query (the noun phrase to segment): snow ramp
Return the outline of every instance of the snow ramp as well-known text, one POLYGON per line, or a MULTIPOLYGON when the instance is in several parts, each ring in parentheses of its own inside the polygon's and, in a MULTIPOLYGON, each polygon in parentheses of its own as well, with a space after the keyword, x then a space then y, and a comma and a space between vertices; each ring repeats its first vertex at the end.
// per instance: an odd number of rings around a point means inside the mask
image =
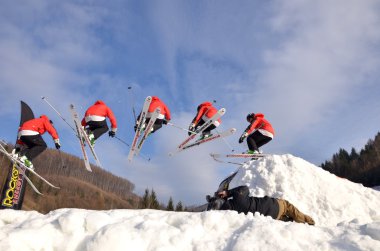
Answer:
POLYGON ((266 195, 273 197, 286 199, 297 207, 303 212, 313 217, 317 225, 336 225, 342 222, 352 221, 359 224, 363 224, 375 221, 380 221, 380 192, 375 190, 339 177, 326 171, 319 167, 302 159, 289 154, 283 155, 271 155, 255 160, 251 161, 239 168, 239 172, 231 183, 230 188, 240 185, 248 185, 252 196, 262 197, 266 195))

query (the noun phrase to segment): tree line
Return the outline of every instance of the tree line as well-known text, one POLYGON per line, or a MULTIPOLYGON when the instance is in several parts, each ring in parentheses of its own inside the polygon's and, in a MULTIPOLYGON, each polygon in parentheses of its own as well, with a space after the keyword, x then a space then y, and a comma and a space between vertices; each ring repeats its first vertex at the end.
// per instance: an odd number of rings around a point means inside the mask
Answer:
MULTIPOLYGON (((84 166, 83 160, 73 155, 51 149, 47 149, 33 161, 36 171, 55 185, 62 189, 57 190, 48 186, 38 178, 30 174, 29 177, 44 196, 39 196, 27 185, 24 199, 23 210, 34 210, 44 213, 60 208, 78 208, 102 210, 122 208, 137 209, 142 209, 146 208, 173 211, 183 211, 186 209, 180 200, 175 207, 171 196, 167 205, 159 202, 154 189, 149 190, 147 188, 142 198, 134 193, 135 185, 128 180, 117 176, 109 172, 91 164, 92 172, 88 172, 84 166)), ((0 153, 0 190, 5 182, 11 163, 7 157, 0 153)), ((13 145, 9 144, 6 147, 9 153, 13 149, 13 145)))
MULTIPOLYGON (((107 171, 96 166, 92 165, 92 172, 88 172, 84 166, 83 160, 77 157, 57 150, 48 149, 32 161, 37 172, 55 185, 60 187, 60 189, 55 189, 48 186, 38 178, 30 173, 29 177, 44 196, 41 196, 36 193, 27 184, 22 210, 35 210, 44 213, 60 208, 77 208, 103 210, 122 208, 137 209, 141 199, 142 198, 132 192, 136 186, 128 180, 117 176, 107 171)), ((0 189, 3 188, 11 163, 7 157, 0 153, 0 189)), ((6 148, 10 152, 14 145, 8 144, 6 148)))
POLYGON ((343 149, 340 149, 339 152, 333 155, 332 159, 321 164, 322 168, 340 177, 345 178, 354 182, 363 184, 365 186, 369 187, 380 186, 380 132, 378 132, 374 139, 370 139, 361 151, 357 152, 353 147, 350 152, 350 153, 343 149))
POLYGON ((160 203, 159 202, 155 192, 152 188, 149 192, 149 189, 145 189, 144 195, 143 196, 140 202, 139 208, 142 209, 156 209, 170 211, 186 211, 186 207, 185 209, 181 201, 178 202, 174 208, 174 203, 172 197, 170 197, 167 205, 166 206, 160 203))

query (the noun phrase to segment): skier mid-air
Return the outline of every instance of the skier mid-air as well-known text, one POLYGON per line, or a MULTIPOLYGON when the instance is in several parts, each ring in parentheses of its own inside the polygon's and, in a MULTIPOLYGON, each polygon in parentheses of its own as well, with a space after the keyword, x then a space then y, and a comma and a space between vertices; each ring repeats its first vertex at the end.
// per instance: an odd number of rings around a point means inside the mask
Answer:
MULTIPOLYGON (((169 108, 166 105, 163 101, 156 96, 151 96, 151 100, 146 116, 145 124, 143 125, 143 129, 149 123, 150 119, 157 108, 161 109, 160 110, 160 113, 155 121, 150 133, 153 133, 162 127, 162 124, 166 124, 171 120, 171 116, 169 108)), ((140 113, 137 120, 134 128, 136 132, 136 130, 138 126, 138 122, 141 115, 140 113)))
POLYGON ((273 139, 274 135, 274 130, 269 122, 264 118, 264 114, 260 113, 251 113, 247 115, 247 120, 250 124, 246 129, 239 139, 239 143, 242 143, 246 138, 249 150, 245 153, 250 154, 254 154, 259 153, 259 148, 267 143, 273 139))
MULTIPOLYGON (((192 121, 189 127, 189 133, 187 134, 191 135, 191 133, 196 131, 197 127, 201 126, 213 117, 218 111, 212 104, 212 103, 207 101, 200 104, 197 108, 197 113, 193 120, 192 121)), ((203 140, 201 139, 207 138, 212 136, 211 131, 212 130, 218 127, 221 123, 221 119, 220 118, 217 120, 209 126, 203 131, 200 139, 203 140)))
POLYGON ((56 150, 61 147, 58 134, 56 130, 53 126, 53 122, 45 115, 42 115, 38 118, 32 119, 25 122, 19 127, 18 134, 18 139, 15 148, 12 152, 18 159, 28 167, 32 169, 34 168, 32 162, 32 160, 42 153, 47 147, 47 146, 41 135, 47 131, 52 137, 55 143, 56 150))
POLYGON ((85 115, 81 122, 82 126, 88 128, 85 128, 87 134, 92 146, 93 146, 98 138, 109 130, 106 120, 106 117, 108 117, 110 121, 111 125, 111 131, 109 131, 109 136, 114 138, 117 130, 117 122, 113 112, 103 101, 98 100, 86 110, 85 115))

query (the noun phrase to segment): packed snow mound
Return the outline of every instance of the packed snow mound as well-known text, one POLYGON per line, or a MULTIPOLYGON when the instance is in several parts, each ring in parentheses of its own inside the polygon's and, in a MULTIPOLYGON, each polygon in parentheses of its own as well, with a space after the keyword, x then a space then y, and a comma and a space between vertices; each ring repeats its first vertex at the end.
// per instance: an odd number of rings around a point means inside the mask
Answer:
POLYGON ((251 195, 279 197, 289 200, 303 212, 312 216, 317 221, 315 226, 290 222, 283 222, 257 214, 239 214, 234 211, 211 211, 194 213, 186 212, 171 212, 155 210, 130 210, 126 209, 103 211, 76 209, 62 209, 53 211, 45 215, 34 211, 0 210, 0 250, 14 251, 23 250, 45 250, 70 251, 87 250, 96 251, 111 250, 115 251, 130 250, 228 250, 239 251, 262 250, 365 250, 375 251, 380 250, 380 207, 380 192, 337 177, 306 161, 291 155, 272 155, 248 163, 241 168, 229 187, 245 184, 250 187, 251 195))
POLYGON ((68 251, 102 251, 107 250, 118 251, 131 250, 135 251, 156 250, 185 250, 227 250, 240 251, 263 250, 370 250, 380 250, 380 222, 375 222, 359 226, 355 223, 347 223, 334 227, 321 227, 295 223, 276 221, 271 218, 256 214, 239 214, 234 211, 212 211, 196 213, 159 211, 160 210, 122 210, 96 211, 80 209, 62 209, 53 211, 46 215, 28 211, 7 210, 0 210, 0 250, 14 251, 45 250, 68 251))
POLYGON ((269 155, 257 160, 251 161, 240 168, 238 173, 230 184, 230 188, 242 185, 248 185, 252 196, 262 197, 266 195, 273 197, 286 199, 297 207, 303 212, 313 217, 317 225, 332 226, 345 222, 355 222, 361 224, 376 221, 380 221, 380 192, 371 188, 367 188, 360 184, 354 183, 346 179, 340 178, 300 158, 287 154, 285 155, 269 155))

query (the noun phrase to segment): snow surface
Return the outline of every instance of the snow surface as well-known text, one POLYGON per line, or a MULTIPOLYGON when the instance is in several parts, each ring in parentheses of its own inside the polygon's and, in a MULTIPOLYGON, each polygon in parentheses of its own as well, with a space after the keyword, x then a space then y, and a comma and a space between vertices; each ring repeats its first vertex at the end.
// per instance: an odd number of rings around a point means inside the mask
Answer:
MULTIPOLYGON (((184 212, 170 212, 155 210, 120 210, 98 211, 78 209, 62 209, 53 211, 45 215, 32 211, 0 210, 0 250, 89 250, 93 251, 118 250, 270 250, 380 250, 380 192, 335 176, 304 160, 290 155, 275 155, 252 161, 240 168, 230 187, 245 184, 249 185, 251 194, 257 196, 267 195, 287 199, 303 212, 313 217, 317 226, 288 222, 282 222, 257 214, 239 214, 233 211, 214 211, 194 213, 184 212)), ((216 189, 220 181, 215 181, 216 189)), ((209 194, 215 191, 204 191, 209 194)))

